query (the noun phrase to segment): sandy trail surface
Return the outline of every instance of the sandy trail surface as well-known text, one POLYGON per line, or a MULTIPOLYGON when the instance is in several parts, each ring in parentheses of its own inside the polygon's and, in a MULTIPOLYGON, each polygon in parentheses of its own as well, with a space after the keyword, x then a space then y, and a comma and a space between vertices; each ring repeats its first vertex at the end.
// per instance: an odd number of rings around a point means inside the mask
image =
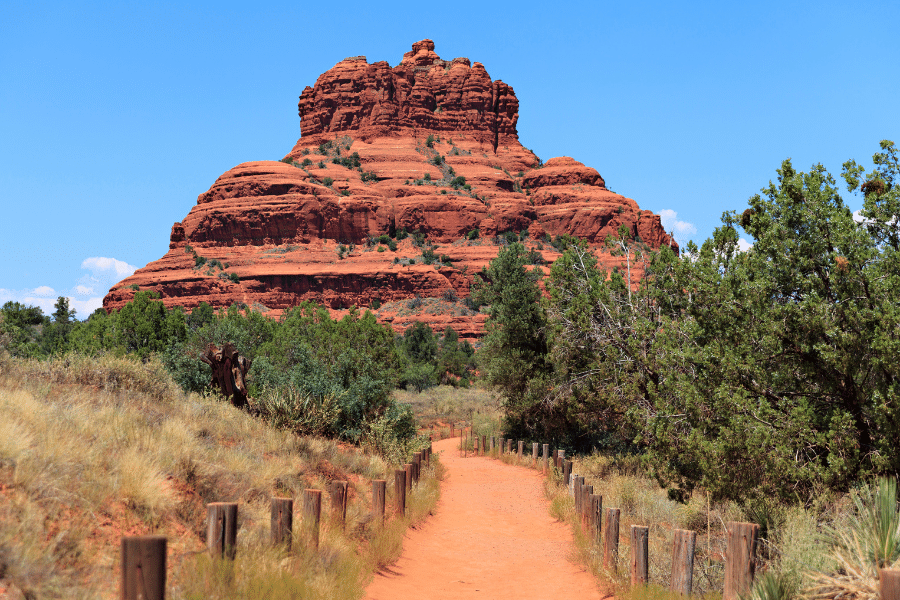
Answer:
POLYGON ((418 528, 408 532, 401 557, 395 565, 376 575, 365 593, 368 600, 480 598, 503 599, 604 598, 595 578, 569 560, 573 547, 572 535, 567 526, 550 517, 540 471, 510 466, 491 458, 475 457, 462 458, 457 450, 458 438, 435 442, 433 448, 447 469, 440 500, 433 516, 418 528))

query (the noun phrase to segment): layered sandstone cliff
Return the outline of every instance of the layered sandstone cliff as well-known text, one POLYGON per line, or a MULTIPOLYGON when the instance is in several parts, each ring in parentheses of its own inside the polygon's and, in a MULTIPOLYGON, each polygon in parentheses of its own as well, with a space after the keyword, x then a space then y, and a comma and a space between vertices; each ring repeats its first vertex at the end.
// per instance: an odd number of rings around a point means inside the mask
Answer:
MULTIPOLYGON (((204 300, 217 308, 240 302, 276 314, 307 299, 341 312, 352 306, 376 308, 379 318, 401 330, 414 320, 425 320, 438 330, 451 325, 464 337, 477 337, 483 331, 484 315, 463 305, 474 274, 487 264, 514 232, 551 263, 558 254, 545 240, 565 233, 598 245, 624 225, 649 246, 675 245, 660 224, 659 216, 640 209, 633 200, 608 191, 599 172, 565 156, 542 162, 518 142, 518 101, 511 86, 491 79, 482 65, 463 58, 441 61, 430 40, 422 40, 393 69, 385 62, 368 64, 363 56, 343 60, 303 91, 298 104, 302 137, 283 160, 242 163, 219 177, 183 220, 172 226, 169 253, 114 286, 104 300, 106 310, 121 308, 138 289, 159 290, 166 305, 191 309, 204 300)), ((611 265, 619 260, 607 255, 602 261, 611 265)))

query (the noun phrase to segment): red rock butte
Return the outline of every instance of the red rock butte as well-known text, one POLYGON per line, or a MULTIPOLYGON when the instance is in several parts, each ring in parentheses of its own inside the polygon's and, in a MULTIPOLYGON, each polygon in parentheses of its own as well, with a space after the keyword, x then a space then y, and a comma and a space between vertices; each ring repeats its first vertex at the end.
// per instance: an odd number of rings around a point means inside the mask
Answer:
MULTIPOLYGON (((156 290, 166 306, 192 309, 204 301, 219 309, 239 302, 273 316, 306 300, 324 305, 337 315, 354 306, 373 310, 381 322, 390 323, 398 332, 420 319, 439 331, 450 325, 465 339, 482 335, 486 315, 465 305, 474 275, 490 262, 513 232, 549 264, 559 255, 546 239, 564 234, 580 237, 597 248, 623 225, 650 247, 677 246, 662 227, 659 216, 639 208, 635 201, 608 190, 599 172, 567 156, 542 161, 518 141, 518 101, 511 85, 490 78, 483 64, 464 58, 441 60, 431 40, 421 40, 395 68, 383 61, 370 64, 361 56, 344 59, 303 90, 298 103, 302 137, 281 161, 243 162, 220 176, 181 222, 173 224, 168 253, 114 286, 103 300, 107 311, 119 309, 139 290, 156 290)), ((601 263, 612 267, 620 260, 601 252, 601 263)))

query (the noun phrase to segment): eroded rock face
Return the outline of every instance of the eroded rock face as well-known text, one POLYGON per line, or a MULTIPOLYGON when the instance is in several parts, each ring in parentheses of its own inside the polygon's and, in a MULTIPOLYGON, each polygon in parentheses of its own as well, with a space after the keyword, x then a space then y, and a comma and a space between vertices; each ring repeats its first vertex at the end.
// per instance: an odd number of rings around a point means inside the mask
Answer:
MULTIPOLYGON (((660 225, 659 216, 640 209, 635 201, 607 190, 599 172, 569 157, 553 158, 544 163, 519 143, 516 128, 519 104, 510 85, 491 80, 483 66, 465 59, 440 60, 430 40, 422 40, 393 69, 385 62, 368 64, 362 56, 343 60, 303 91, 299 102, 302 136, 283 161, 244 162, 219 177, 184 218, 172 226, 169 253, 114 286, 104 300, 106 310, 116 310, 133 297, 134 288, 159 290, 166 305, 191 309, 204 301, 221 308, 239 301, 274 315, 305 300, 322 303, 338 314, 352 306, 380 308, 378 318, 400 330, 418 319, 429 322, 438 331, 449 325, 469 339, 481 335, 485 316, 463 306, 474 274, 495 257, 508 232, 527 234, 526 244, 542 253, 548 265, 559 255, 544 239, 563 234, 578 236, 597 246, 623 226, 653 247, 675 244, 660 225), (411 236, 395 242, 396 248, 372 241, 383 234, 401 237, 404 230, 428 239, 424 247, 411 236), (412 309, 414 297, 434 300, 412 309)), ((617 260, 606 254, 600 262, 612 265, 617 260)))
POLYGON ((500 80, 492 81, 483 65, 477 62, 472 66, 468 58, 457 58, 450 61, 442 60, 434 51, 434 43, 430 40, 423 40, 414 44, 411 52, 407 52, 399 65, 393 68, 385 61, 368 64, 363 56, 346 59, 319 77, 314 87, 305 87, 298 104, 303 139, 322 134, 354 131, 362 138, 398 132, 404 129, 438 132, 467 132, 496 149, 502 140, 517 139, 518 101, 512 88, 500 80))

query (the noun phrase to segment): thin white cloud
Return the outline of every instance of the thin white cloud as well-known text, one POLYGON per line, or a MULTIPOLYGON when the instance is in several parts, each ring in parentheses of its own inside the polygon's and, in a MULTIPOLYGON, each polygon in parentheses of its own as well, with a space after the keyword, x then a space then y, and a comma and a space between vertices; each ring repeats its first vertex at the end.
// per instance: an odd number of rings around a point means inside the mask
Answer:
POLYGON ((83 269, 88 269, 96 273, 106 271, 114 271, 118 277, 126 277, 134 273, 136 267, 118 259, 105 257, 90 257, 85 259, 81 265, 83 269))
POLYGON ((92 297, 85 300, 81 300, 73 298, 69 298, 70 304, 70 308, 74 308, 77 312, 78 318, 82 320, 86 319, 97 309, 102 307, 103 297, 92 297))
POLYGON ((750 249, 754 244, 748 241, 743 238, 739 238, 738 243, 738 248, 740 252, 745 252, 750 249))
POLYGON ((39 306, 45 315, 53 314, 53 307, 57 300, 56 297, 37 296, 33 294, 34 290, 18 290, 0 289, 0 305, 9 301, 18 302, 26 306, 39 306))
POLYGON ((676 211, 669 209, 662 209, 659 213, 663 227, 666 231, 673 232, 679 237, 696 234, 697 230, 693 224, 689 222, 678 220, 676 211))
POLYGON ((104 290, 108 289, 123 278, 132 274, 137 269, 128 263, 114 258, 102 257, 89 257, 82 262, 81 268, 91 272, 80 275, 69 290, 58 292, 49 285, 42 285, 33 289, 13 290, 0 288, 0 304, 10 301, 15 301, 28 306, 38 306, 46 316, 54 313, 54 306, 59 296, 68 297, 70 309, 76 309, 76 318, 85 319, 98 308, 102 307, 104 290))
POLYGON ((51 287, 44 285, 45 286, 40 286, 31 291, 34 296, 43 297, 50 297, 56 295, 56 291, 51 287))

